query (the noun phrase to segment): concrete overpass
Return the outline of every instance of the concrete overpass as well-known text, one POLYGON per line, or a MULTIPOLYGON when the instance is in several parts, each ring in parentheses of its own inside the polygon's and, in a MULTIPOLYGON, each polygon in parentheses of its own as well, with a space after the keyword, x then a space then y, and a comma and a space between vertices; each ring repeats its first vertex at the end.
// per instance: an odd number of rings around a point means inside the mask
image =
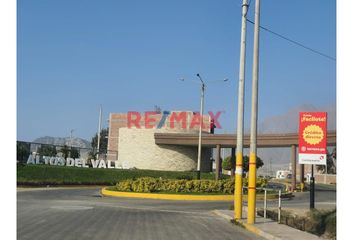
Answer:
MULTIPOLYGON (((286 133, 284 134, 262 134, 258 135, 257 140, 257 146, 260 148, 285 147, 298 146, 298 133, 286 133)), ((176 145, 193 146, 198 146, 198 140, 199 136, 198 133, 194 134, 176 133, 155 133, 155 143, 158 144, 176 145)), ((236 141, 237 137, 236 134, 202 134, 202 147, 215 147, 219 145, 224 148, 234 148, 236 145, 236 141)), ((327 146, 332 146, 336 145, 336 131, 328 131, 327 134, 327 146)), ((244 147, 248 148, 250 143, 250 139, 249 135, 244 135, 244 147)))
MULTIPOLYGON (((292 166, 292 189, 295 189, 296 185, 296 168, 297 164, 296 155, 296 149, 298 145, 299 138, 298 133, 287 133, 283 134, 259 134, 257 137, 257 148, 277 148, 282 147, 291 148, 291 157, 290 155, 292 166)), ((216 179, 219 179, 221 171, 221 160, 220 156, 221 148, 231 148, 232 150, 231 156, 235 156, 236 139, 237 139, 236 134, 204 134, 202 136, 202 147, 212 148, 216 148, 217 152, 215 161, 216 163, 216 179)), ((191 146, 198 146, 199 134, 171 133, 155 133, 154 135, 156 144, 174 145, 191 146)), ((336 146, 336 131, 327 131, 327 146, 336 146)), ((304 182, 304 166, 302 163, 299 167, 300 182, 304 182)), ((244 147, 248 149, 250 142, 250 135, 244 135, 244 147)), ((234 175, 234 165, 230 172, 234 175)))

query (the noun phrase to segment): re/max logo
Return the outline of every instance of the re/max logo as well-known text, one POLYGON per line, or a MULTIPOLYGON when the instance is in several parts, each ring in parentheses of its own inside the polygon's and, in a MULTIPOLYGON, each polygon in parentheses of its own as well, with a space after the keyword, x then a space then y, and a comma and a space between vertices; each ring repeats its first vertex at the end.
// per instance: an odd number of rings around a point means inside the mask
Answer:
POLYGON ((173 128, 192 129, 201 125, 203 129, 210 127, 211 128, 222 128, 218 120, 222 112, 220 110, 215 114, 209 110, 208 114, 210 118, 210 122, 207 124, 203 121, 201 116, 199 112, 193 114, 189 123, 187 121, 188 112, 183 111, 181 112, 177 112, 163 111, 163 114, 157 112, 151 111, 144 112, 143 114, 136 112, 130 111, 127 115, 127 124, 129 129, 133 127, 137 128, 141 128, 141 122, 144 122, 143 126, 147 129, 157 128, 161 128, 167 123, 169 123, 169 127, 173 129, 173 128), (160 120, 157 119, 161 116, 160 120))

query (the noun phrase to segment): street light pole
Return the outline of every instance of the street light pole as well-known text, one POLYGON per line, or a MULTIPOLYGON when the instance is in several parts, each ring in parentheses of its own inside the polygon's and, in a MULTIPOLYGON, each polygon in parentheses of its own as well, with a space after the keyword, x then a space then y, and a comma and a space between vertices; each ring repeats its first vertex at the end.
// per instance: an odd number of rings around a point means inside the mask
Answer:
MULTIPOLYGON (((202 138, 202 131, 203 121, 204 105, 204 101, 205 89, 206 85, 199 73, 195 75, 199 78, 201 85, 201 90, 200 109, 200 119, 199 134, 198 149, 197 168, 197 179, 199 179, 201 178, 200 173, 201 175, 201 156, 202 138)), ((228 78, 226 78, 222 80, 217 80, 210 82, 209 83, 221 81, 225 82, 228 81, 228 78)), ((181 81, 185 81, 185 79, 184 78, 180 78, 181 81)))
POLYGON ((201 179, 201 154, 202 134, 203 117, 204 105, 204 100, 205 84, 201 77, 199 73, 197 75, 201 82, 201 93, 200 112, 200 120, 199 133, 198 150, 197 169, 197 178, 200 179, 201 179))
POLYGON ((100 142, 100 137, 101 129, 102 113, 102 105, 100 105, 99 117, 98 132, 97 137, 98 135, 97 146, 97 159, 99 158, 99 154, 100 148, 99 150, 100 142))

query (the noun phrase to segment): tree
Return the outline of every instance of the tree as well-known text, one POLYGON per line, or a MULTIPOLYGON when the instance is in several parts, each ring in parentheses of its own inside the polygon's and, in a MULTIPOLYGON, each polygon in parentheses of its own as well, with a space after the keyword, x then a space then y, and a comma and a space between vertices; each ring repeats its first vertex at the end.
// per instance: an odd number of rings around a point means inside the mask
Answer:
MULTIPOLYGON (((106 129, 102 129, 100 135, 100 144, 99 149, 101 153, 103 152, 107 152, 108 142, 108 134, 109 130, 107 127, 106 129)), ((92 137, 91 144, 92 148, 96 150, 97 152, 97 145, 98 139, 97 132, 93 138, 92 137)))
POLYGON ((57 151, 55 146, 47 145, 40 145, 42 146, 38 148, 37 153, 42 156, 55 156, 57 155, 57 151))
MULTIPOLYGON (((336 148, 335 148, 331 151, 333 152, 329 152, 327 149, 327 173, 330 174, 336 174, 336 148)), ((326 166, 324 165, 317 165, 317 170, 322 173, 326 173, 326 166)))
POLYGON ((65 145, 58 151, 61 152, 63 156, 65 159, 69 157, 72 158, 78 158, 80 157, 80 153, 78 149, 73 147, 70 148, 66 145, 65 145))
POLYGON ((25 142, 17 142, 17 160, 21 162, 26 162, 30 154, 30 144, 25 142))
MULTIPOLYGON (((225 158, 222 163, 222 168, 226 170, 231 170, 231 156, 229 156, 225 158)), ((245 155, 244 157, 243 155, 243 169, 244 173, 247 173, 249 170, 249 156, 245 155)), ((261 160, 257 155, 256 163, 256 167, 257 169, 263 166, 264 164, 263 160, 261 160)))
POLYGON ((63 156, 65 159, 69 157, 70 151, 69 147, 66 145, 65 145, 58 151, 61 152, 63 156))
POLYGON ((80 153, 78 149, 76 148, 71 148, 70 151, 70 157, 73 158, 80 158, 80 153))
MULTIPOLYGON (((243 166, 244 172, 248 172, 249 170, 249 155, 248 157, 247 155, 243 157, 243 166)), ((261 160, 257 155, 256 162, 256 167, 257 169, 263 166, 264 164, 263 160, 261 160)))

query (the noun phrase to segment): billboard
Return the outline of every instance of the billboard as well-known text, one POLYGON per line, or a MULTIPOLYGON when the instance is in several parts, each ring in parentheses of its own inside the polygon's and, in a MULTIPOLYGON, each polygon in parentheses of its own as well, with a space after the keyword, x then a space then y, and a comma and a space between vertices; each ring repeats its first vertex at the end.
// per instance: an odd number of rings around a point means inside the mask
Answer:
POLYGON ((327 112, 300 112, 299 117, 299 164, 307 164, 326 165, 326 142, 327 120, 327 112))

